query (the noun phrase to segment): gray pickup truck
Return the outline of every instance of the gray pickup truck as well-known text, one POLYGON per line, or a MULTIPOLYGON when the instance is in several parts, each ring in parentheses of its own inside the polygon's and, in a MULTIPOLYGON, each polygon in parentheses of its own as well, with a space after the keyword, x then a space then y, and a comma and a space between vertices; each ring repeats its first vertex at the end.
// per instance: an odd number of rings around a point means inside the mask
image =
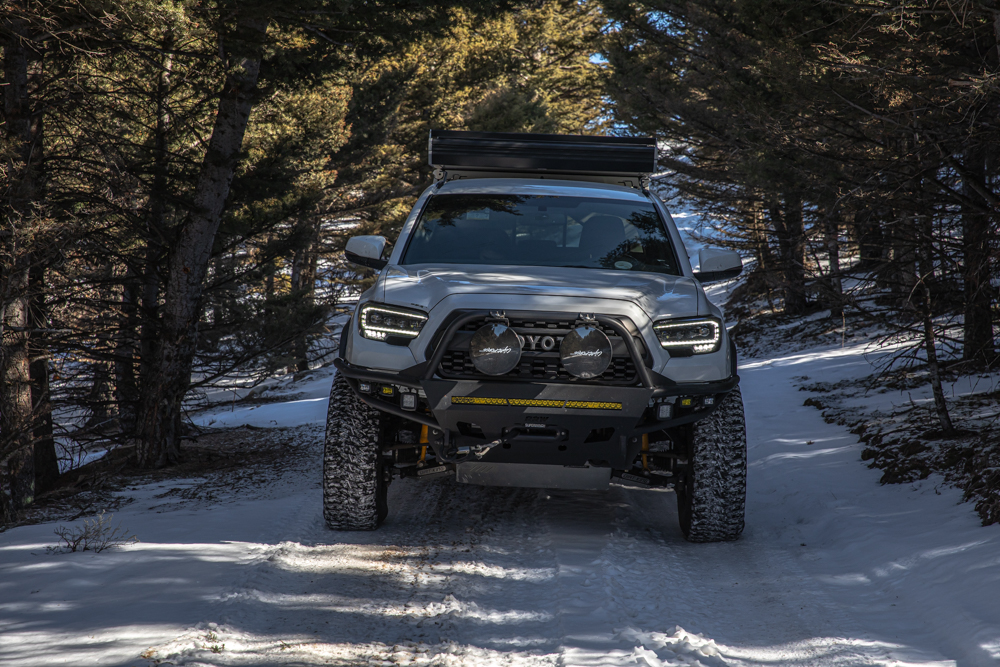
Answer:
POLYGON ((601 490, 612 484, 676 490, 681 528, 687 540, 701 542, 737 539, 744 526, 746 437, 735 350, 718 308, 707 299, 702 283, 736 277, 743 267, 737 253, 702 248, 695 273, 674 222, 662 202, 646 188, 655 166, 657 148, 653 139, 552 135, 431 131, 429 153, 437 181, 420 196, 394 245, 378 235, 352 237, 345 248, 348 261, 380 271, 374 285, 362 294, 350 322, 343 329, 329 406, 324 462, 324 517, 337 530, 374 530, 388 514, 387 488, 394 477, 428 478, 446 474, 470 484, 601 490))

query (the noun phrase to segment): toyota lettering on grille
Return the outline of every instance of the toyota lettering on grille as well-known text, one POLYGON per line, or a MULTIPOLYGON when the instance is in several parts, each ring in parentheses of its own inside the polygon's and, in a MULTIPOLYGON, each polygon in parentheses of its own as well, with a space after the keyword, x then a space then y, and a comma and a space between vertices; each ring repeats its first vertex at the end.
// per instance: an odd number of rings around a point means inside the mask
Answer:
POLYGON ((552 351, 557 345, 562 337, 555 337, 547 335, 543 336, 531 335, 526 335, 522 337, 523 344, 522 349, 527 346, 532 351, 538 350, 539 345, 543 351, 552 351))

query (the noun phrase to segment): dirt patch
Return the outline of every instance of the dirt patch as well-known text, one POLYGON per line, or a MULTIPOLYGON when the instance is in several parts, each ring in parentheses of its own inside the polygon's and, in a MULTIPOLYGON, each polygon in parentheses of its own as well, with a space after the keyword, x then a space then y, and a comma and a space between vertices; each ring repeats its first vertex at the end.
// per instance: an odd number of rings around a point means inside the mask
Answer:
MULTIPOLYGON (((972 502, 984 525, 1000 522, 1000 429, 1000 404, 995 391, 948 397, 949 411, 957 432, 947 435, 943 434, 932 401, 905 400, 906 391, 927 385, 926 368, 916 367, 881 376, 876 386, 870 378, 837 383, 808 382, 808 378, 801 378, 801 390, 816 394, 805 399, 802 404, 820 409, 826 422, 847 426, 866 446, 862 453, 862 460, 869 462, 869 467, 883 470, 881 483, 907 483, 926 478, 933 473, 940 473, 948 483, 961 489, 965 501, 972 502), (857 397, 895 391, 901 399, 889 409, 863 409, 858 406, 857 397)), ((954 370, 948 379, 954 381, 962 378, 954 370)))
POLYGON ((727 307, 727 316, 738 318, 737 324, 728 329, 737 345, 741 358, 756 358, 784 354, 792 354, 820 346, 854 345, 861 341, 875 340, 878 336, 878 328, 872 326, 856 315, 849 315, 845 318, 832 316, 829 310, 816 310, 804 316, 788 316, 781 312, 774 312, 764 309, 760 310, 741 306, 727 307))
MULTIPOLYGON (((34 505, 26 511, 17 525, 59 520, 67 521, 94 514, 102 510, 113 511, 131 502, 129 491, 144 485, 184 480, 182 484, 158 495, 159 499, 198 502, 217 502, 224 499, 251 499, 280 493, 282 488, 316 478, 322 443, 321 425, 308 425, 291 428, 266 428, 244 427, 210 430, 202 433, 193 441, 185 441, 182 448, 183 460, 178 464, 152 471, 139 469, 134 462, 134 447, 123 446, 112 449, 102 458, 63 474, 56 488, 38 497, 34 505)), ((169 506, 176 508, 179 504, 173 501, 169 506)))
MULTIPOLYGON (((886 372, 875 372, 867 377, 836 382, 817 381, 806 377, 796 378, 801 390, 812 393, 802 403, 820 409, 826 422, 847 426, 866 445, 862 457, 871 467, 883 470, 882 483, 909 483, 939 472, 949 484, 962 489, 965 501, 972 502, 984 525, 1000 523, 1000 391, 982 391, 968 395, 947 397, 950 414, 957 431, 945 437, 931 401, 906 399, 909 394, 928 387, 928 368, 918 365, 886 372), (868 397, 895 392, 899 400, 859 401, 858 397, 868 397), (892 404, 890 409, 876 409, 867 403, 892 404)), ((727 306, 727 314, 740 320, 730 330, 742 359, 777 355, 789 355, 823 346, 857 345, 860 341, 877 344, 884 331, 858 315, 836 318, 823 310, 795 318, 757 304, 727 306)), ((947 383, 965 379, 974 385, 979 370, 956 363, 945 363, 943 370, 947 383)), ((992 382, 986 374, 980 383, 987 388, 992 382)))

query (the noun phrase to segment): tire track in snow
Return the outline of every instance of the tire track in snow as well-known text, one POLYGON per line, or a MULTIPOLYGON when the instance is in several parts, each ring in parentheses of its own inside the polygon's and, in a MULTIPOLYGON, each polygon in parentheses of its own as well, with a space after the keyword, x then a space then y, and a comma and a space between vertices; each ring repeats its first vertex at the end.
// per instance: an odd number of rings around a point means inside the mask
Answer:
POLYGON ((762 545, 749 534, 738 542, 711 544, 690 544, 684 540, 677 525, 676 503, 671 494, 651 494, 642 491, 622 490, 628 499, 628 512, 623 512, 621 548, 610 555, 615 562, 626 560, 638 549, 627 544, 642 542, 662 550, 662 558, 640 561, 641 569, 649 573, 647 589, 640 589, 630 582, 629 598, 643 595, 668 603, 668 608, 638 606, 630 620, 636 624, 623 633, 644 645, 637 653, 652 651, 662 660, 673 659, 677 643, 712 637, 711 656, 727 664, 756 665, 761 663, 843 665, 880 665, 895 664, 884 649, 868 639, 856 623, 847 618, 783 551, 762 545), (663 631, 657 626, 676 625, 673 630, 663 631))
MULTIPOLYGON (((392 664, 435 664, 458 665, 503 664, 551 664, 543 646, 551 635, 547 615, 522 604, 529 597, 528 590, 551 575, 543 569, 525 566, 525 552, 532 552, 533 532, 530 522, 538 494, 536 490, 470 487, 445 480, 437 484, 442 493, 426 527, 412 532, 417 539, 422 539, 428 557, 417 577, 422 578, 422 604, 410 611, 415 627, 432 630, 416 639, 398 644, 381 656, 392 664)), ((423 485, 416 481, 413 485, 418 489, 423 485)))
POLYGON ((700 545, 685 543, 677 526, 675 495, 613 487, 608 493, 477 487, 441 480, 396 480, 390 489, 391 515, 381 530, 369 533, 334 533, 323 526, 318 487, 302 492, 281 519, 262 531, 273 545, 262 548, 220 609, 217 627, 204 623, 157 654, 178 665, 276 665, 351 664, 402 665, 644 665, 648 667, 671 665, 896 665, 885 645, 869 640, 799 567, 792 556, 749 533, 738 543, 700 545))
MULTIPOLYGON (((258 543, 249 545, 250 557, 232 564, 236 573, 227 593, 222 594, 218 600, 220 610, 216 619, 203 621, 168 643, 144 651, 141 657, 146 658, 152 665, 167 664, 185 665, 222 664, 207 658, 218 650, 220 655, 233 633, 233 628, 242 627, 246 621, 246 607, 253 604, 261 587, 261 572, 268 563, 273 563, 285 547, 283 541, 296 534, 301 534, 317 512, 311 507, 316 494, 300 491, 291 495, 289 506, 275 516, 263 516, 268 519, 258 526, 257 537, 258 543)), ((315 480, 301 480, 297 488, 320 488, 318 475, 315 480)), ((323 447, 319 433, 308 451, 313 455, 323 447)), ((274 486, 286 485, 287 479, 277 479, 274 486)))
POLYGON ((302 505, 315 500, 316 507, 303 506, 300 520, 282 525, 283 541, 270 548, 266 557, 259 558, 227 602, 223 625, 204 623, 158 653, 176 664, 359 664, 518 664, 524 660, 540 665, 533 647, 550 634, 545 629, 525 642, 520 632, 483 641, 481 627, 543 625, 547 616, 530 609, 509 609, 511 588, 528 587, 548 574, 524 570, 522 559, 537 491, 470 487, 439 481, 394 483, 391 492, 394 513, 381 531, 373 533, 334 533, 323 527, 318 498, 303 499, 302 505), (204 638, 211 633, 218 636, 213 645, 224 648, 214 655, 204 638), (300 542, 288 542, 288 535, 298 535, 300 542), (496 539, 497 532, 513 533, 496 539))
POLYGON ((685 542, 677 525, 676 502, 674 494, 615 488, 602 499, 555 491, 545 517, 559 572, 562 665, 706 665, 904 665, 892 651, 894 646, 874 641, 810 579, 788 554, 749 539, 733 543, 698 545, 685 542))
MULTIPOLYGON (((547 505, 546 521, 558 567, 559 615, 561 630, 561 664, 570 667, 625 665, 681 665, 713 667, 724 665, 713 642, 675 627, 668 633, 659 633, 653 642, 660 650, 656 653, 643 646, 652 642, 635 627, 662 628, 671 611, 674 589, 668 586, 666 592, 657 580, 662 559, 662 540, 651 540, 645 529, 634 535, 629 516, 633 504, 627 490, 613 487, 607 494, 588 494, 568 492, 552 492, 552 502, 547 505)), ((642 492, 646 498, 663 497, 662 493, 642 492)))

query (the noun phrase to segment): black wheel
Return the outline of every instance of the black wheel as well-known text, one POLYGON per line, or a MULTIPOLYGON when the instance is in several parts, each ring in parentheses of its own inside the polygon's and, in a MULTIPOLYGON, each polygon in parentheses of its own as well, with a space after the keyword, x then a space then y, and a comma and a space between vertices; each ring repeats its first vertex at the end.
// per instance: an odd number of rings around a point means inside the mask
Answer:
POLYGON ((716 410, 707 418, 698 422, 689 430, 686 445, 689 470, 683 481, 676 489, 681 529, 686 539, 692 542, 711 542, 736 540, 744 529, 747 458, 746 435, 743 404, 739 386, 722 399, 716 410))
POLYGON ((389 477, 380 448, 383 426, 382 413, 368 406, 359 399, 343 377, 338 373, 334 378, 329 403, 323 465, 323 513, 327 525, 334 530, 375 530, 388 514, 387 493, 389 477))

